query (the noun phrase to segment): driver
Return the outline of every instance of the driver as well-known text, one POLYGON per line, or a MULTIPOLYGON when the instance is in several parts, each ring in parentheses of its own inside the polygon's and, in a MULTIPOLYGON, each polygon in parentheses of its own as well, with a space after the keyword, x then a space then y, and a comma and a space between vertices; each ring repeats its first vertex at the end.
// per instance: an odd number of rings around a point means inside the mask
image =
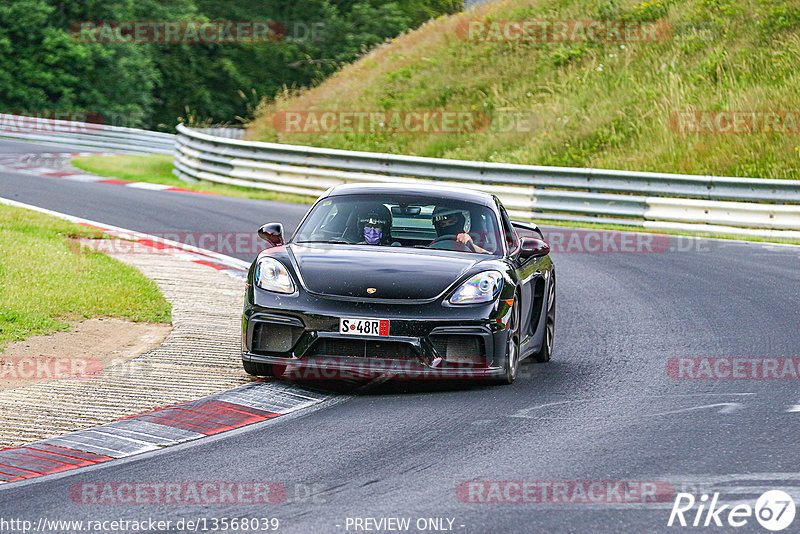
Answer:
POLYGON ((471 236, 465 231, 466 219, 462 210, 450 208, 443 206, 437 206, 434 210, 432 215, 433 223, 437 233, 437 239, 446 236, 453 236, 454 241, 465 245, 471 250, 475 252, 489 254, 490 252, 482 248, 476 244, 471 236))
POLYGON ((382 205, 371 208, 358 217, 358 226, 359 236, 364 240, 359 244, 382 245, 387 245, 391 244, 391 232, 392 218, 391 213, 385 206, 382 205))

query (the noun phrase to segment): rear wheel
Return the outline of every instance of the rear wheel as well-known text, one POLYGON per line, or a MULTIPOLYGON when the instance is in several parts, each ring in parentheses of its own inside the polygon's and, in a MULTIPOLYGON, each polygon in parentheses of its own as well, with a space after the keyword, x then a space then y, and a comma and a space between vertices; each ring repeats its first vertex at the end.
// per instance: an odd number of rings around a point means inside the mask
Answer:
POLYGON ((516 378, 519 365, 519 330, 520 316, 519 299, 515 297, 511 312, 511 316, 507 325, 508 331, 508 336, 506 348, 506 362, 504 372, 497 380, 498 384, 508 385, 513 383, 516 378))
POLYGON ((540 351, 533 358, 538 362, 543 363, 549 361, 552 355, 554 336, 556 305, 556 289, 555 276, 551 275, 546 304, 547 307, 546 312, 544 337, 540 351))
POLYGON ((244 360, 242 361, 245 372, 253 376, 262 376, 269 377, 280 376, 286 368, 282 365, 277 366, 272 364, 269 364, 244 360))

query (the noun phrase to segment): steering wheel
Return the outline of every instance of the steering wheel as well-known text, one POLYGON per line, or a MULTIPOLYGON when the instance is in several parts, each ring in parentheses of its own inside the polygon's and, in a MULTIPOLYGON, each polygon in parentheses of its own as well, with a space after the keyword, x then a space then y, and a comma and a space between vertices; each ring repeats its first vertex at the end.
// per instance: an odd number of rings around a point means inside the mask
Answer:
POLYGON ((429 246, 428 248, 448 250, 454 250, 466 252, 470 252, 475 251, 468 245, 457 241, 457 235, 448 235, 438 236, 429 246))

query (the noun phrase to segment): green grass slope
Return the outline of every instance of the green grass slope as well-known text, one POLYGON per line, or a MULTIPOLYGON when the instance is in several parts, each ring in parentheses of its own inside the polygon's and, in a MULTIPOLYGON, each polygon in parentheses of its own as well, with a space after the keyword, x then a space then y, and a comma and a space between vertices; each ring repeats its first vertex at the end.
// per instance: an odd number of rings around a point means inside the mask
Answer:
POLYGON ((69 321, 88 319, 97 316, 121 317, 132 321, 171 322, 171 306, 160 292, 156 284, 134 268, 106 255, 82 246, 70 239, 102 237, 102 232, 24 209, 0 205, 0 354, 9 341, 18 341, 37 334, 45 334, 70 328, 69 321))
POLYGON ((671 115, 692 110, 791 112, 800 115, 800 0, 672 0, 637 3, 631 0, 607 0, 592 4, 579 0, 506 0, 457 15, 441 17, 380 47, 311 90, 280 95, 276 101, 262 105, 257 119, 250 125, 249 138, 276 142, 485 161, 772 178, 800 178, 800 125, 789 133, 679 133, 669 126, 671 115), (272 115, 283 110, 425 110, 484 111, 491 116, 524 114, 528 126, 507 132, 494 131, 453 134, 424 134, 388 132, 286 134, 276 130, 272 115), (460 37, 458 28, 472 20, 666 20, 672 27, 671 37, 661 42, 599 43, 473 42, 460 37))

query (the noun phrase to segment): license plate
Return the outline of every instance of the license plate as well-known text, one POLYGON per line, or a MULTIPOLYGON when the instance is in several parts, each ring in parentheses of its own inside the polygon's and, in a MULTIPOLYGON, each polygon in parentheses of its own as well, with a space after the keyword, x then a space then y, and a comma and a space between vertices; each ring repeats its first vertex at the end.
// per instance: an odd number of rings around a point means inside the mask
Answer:
POLYGON ((349 335, 374 336, 389 336, 389 320, 375 319, 340 318, 340 334, 349 335))

